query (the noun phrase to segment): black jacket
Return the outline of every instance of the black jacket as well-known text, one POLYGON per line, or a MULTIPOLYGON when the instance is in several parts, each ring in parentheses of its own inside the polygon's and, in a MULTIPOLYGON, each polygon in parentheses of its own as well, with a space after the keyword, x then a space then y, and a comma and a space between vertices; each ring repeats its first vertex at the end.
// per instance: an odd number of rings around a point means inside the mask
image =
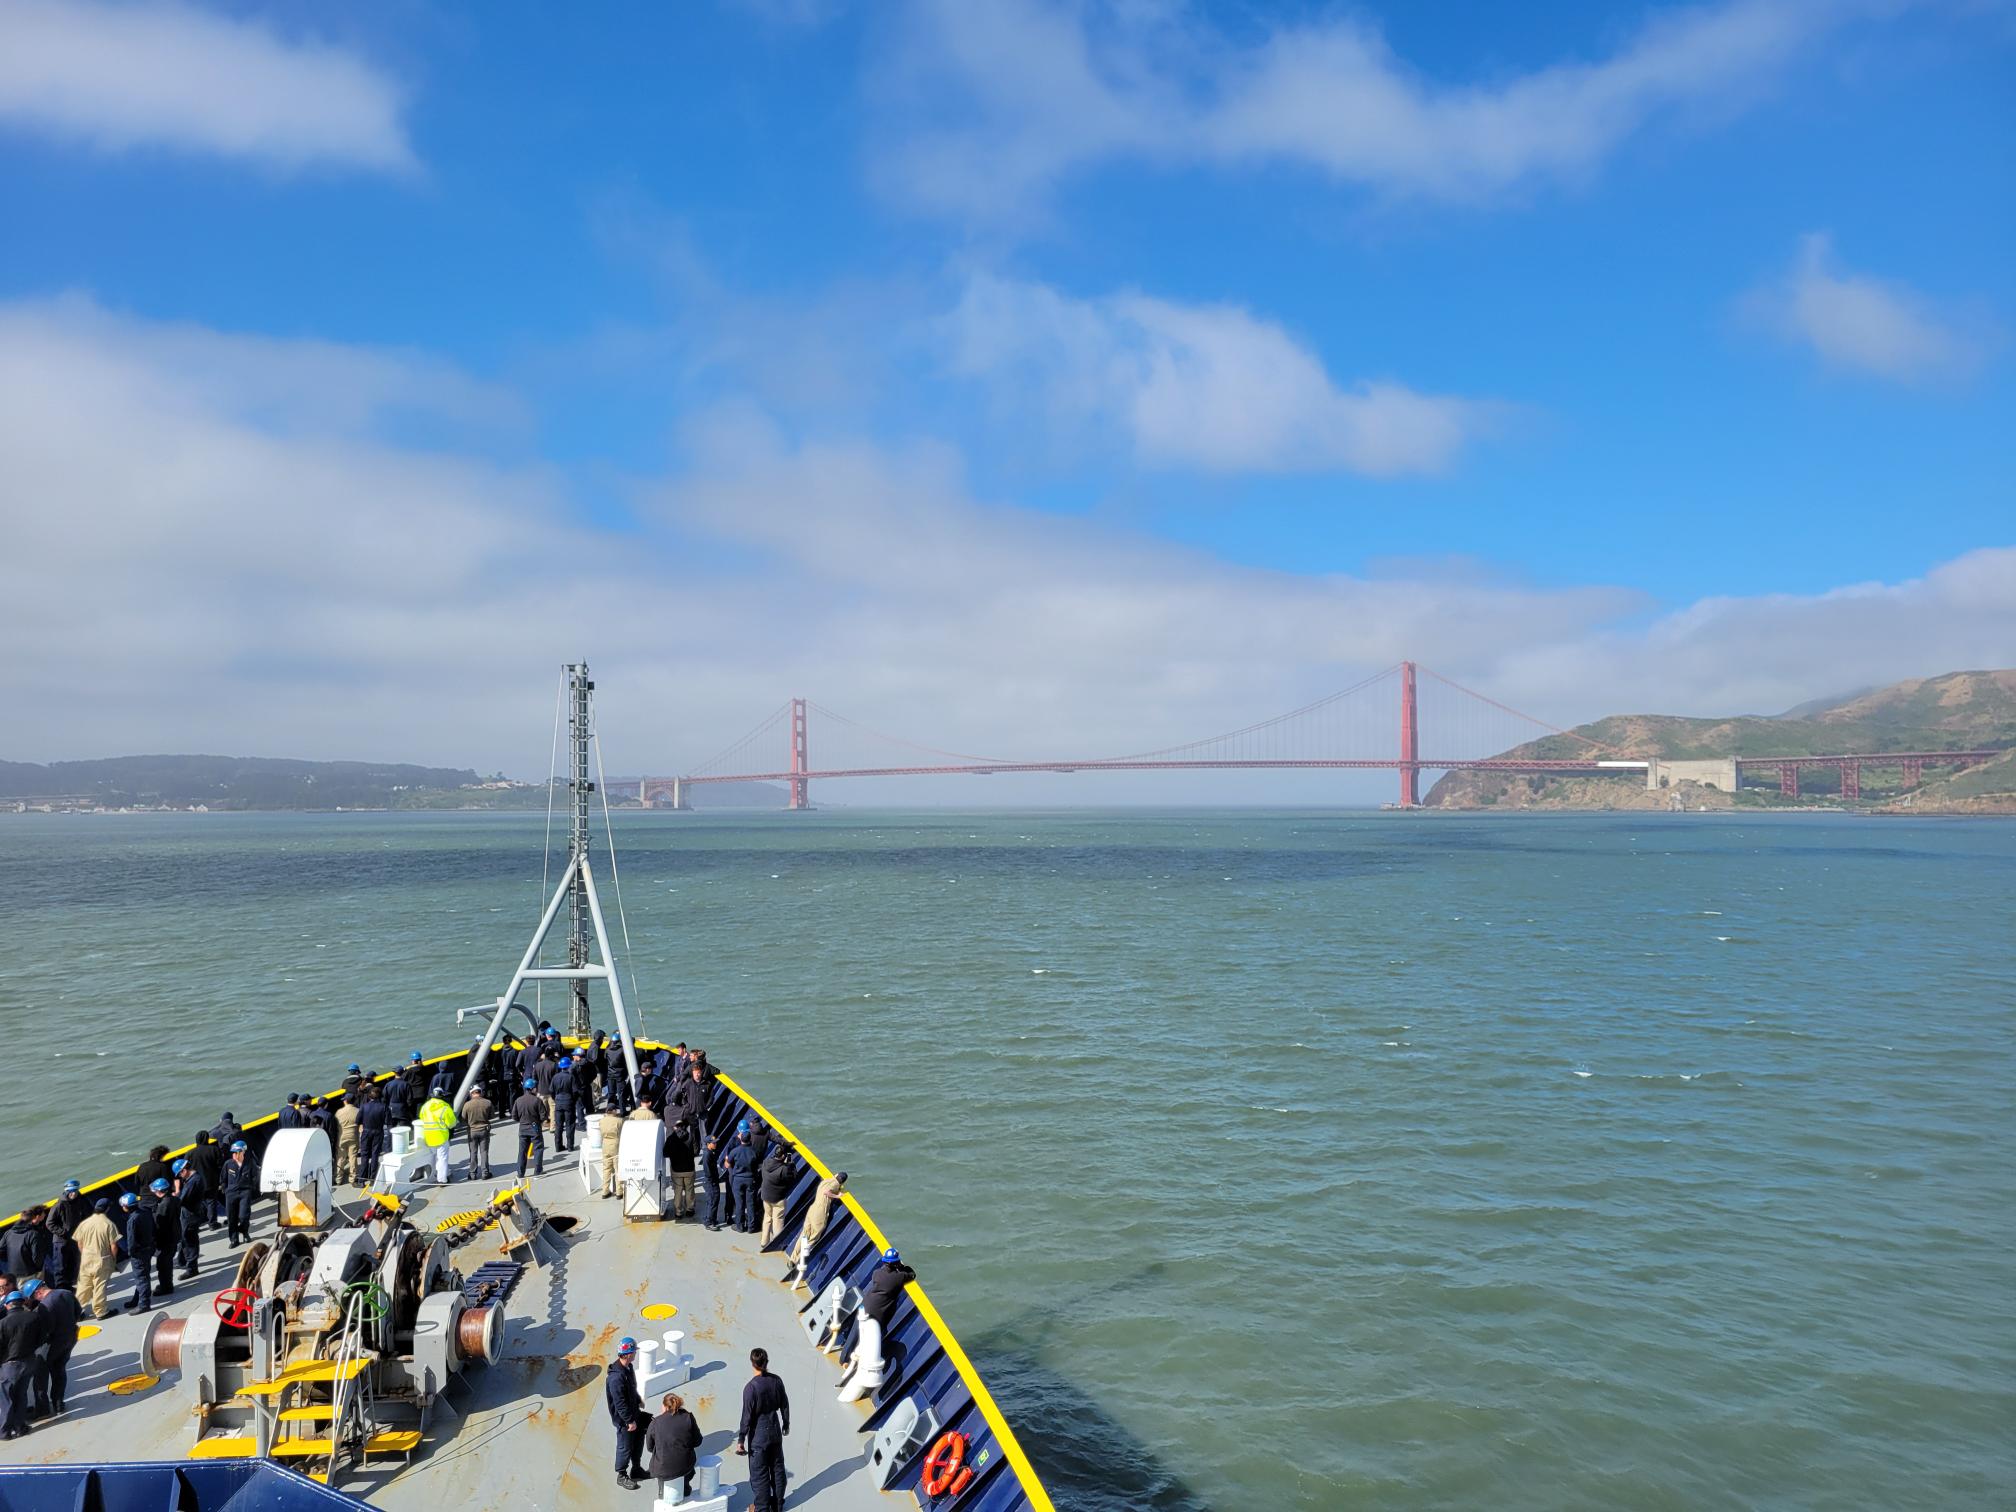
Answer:
POLYGON ((181 1210, 183 1229, 187 1231, 200 1227, 203 1219, 203 1206, 210 1190, 202 1174, 193 1166, 189 1166, 180 1179, 180 1189, 177 1196, 181 1210))
POLYGON ((767 1203, 784 1201, 790 1194, 796 1184, 797 1174, 792 1162, 779 1148, 762 1166, 760 1192, 762 1200, 767 1203))
POLYGON ((48 1220, 48 1227, 52 1238, 67 1240, 93 1211, 93 1201, 80 1194, 61 1198, 51 1207, 48 1220))
POLYGON ((124 1234, 128 1256, 137 1264, 155 1254, 157 1246, 156 1241, 155 1215, 151 1206, 142 1202, 125 1215, 124 1234))
POLYGON ((20 1306, 0 1317, 0 1362, 12 1363, 32 1360, 38 1348, 46 1339, 47 1323, 39 1310, 20 1306))
POLYGON ((692 1413, 683 1407, 673 1412, 660 1414, 653 1419, 646 1434, 644 1446, 648 1457, 648 1473, 652 1478, 666 1480, 681 1479, 694 1473, 703 1436, 692 1413))
POLYGON ((636 1383, 634 1369, 619 1362, 612 1362, 607 1369, 605 1384, 605 1399, 612 1424, 619 1425, 634 1422, 641 1422, 649 1415, 645 1412, 636 1383))
POLYGON ((6 1270, 20 1281, 29 1280, 42 1272, 50 1251, 50 1238, 44 1226, 30 1224, 24 1219, 18 1219, 6 1232, 0 1251, 6 1257, 6 1270))
POLYGON ((396 1123, 404 1123, 410 1120, 414 1107, 410 1090, 404 1080, 394 1077, 384 1085, 385 1100, 389 1121, 396 1123))
POLYGON ((150 1159, 141 1163, 136 1169, 134 1179, 135 1187, 142 1191, 148 1190, 155 1179, 171 1177, 172 1173, 169 1163, 165 1160, 150 1159))
POLYGON ((35 1309, 44 1317, 49 1357, 55 1361, 65 1359, 78 1341, 80 1306, 74 1293, 66 1288, 44 1288, 36 1292, 35 1309))
POLYGON ((864 1291, 862 1311, 886 1331, 906 1285, 916 1277, 915 1270, 907 1265, 884 1263, 878 1265, 864 1291))
POLYGON ((361 1104, 358 1110, 357 1126, 360 1140, 368 1133, 383 1136, 391 1119, 386 1105, 382 1100, 374 1099, 361 1104))
POLYGON ((537 1135, 543 1130, 544 1107, 537 1095, 530 1091, 521 1094, 512 1106, 512 1113, 521 1135, 537 1135))
POLYGON ((209 1190, 213 1193, 217 1191, 221 1169, 228 1152, 223 1146, 212 1142, 197 1144, 189 1158, 204 1177, 209 1190))

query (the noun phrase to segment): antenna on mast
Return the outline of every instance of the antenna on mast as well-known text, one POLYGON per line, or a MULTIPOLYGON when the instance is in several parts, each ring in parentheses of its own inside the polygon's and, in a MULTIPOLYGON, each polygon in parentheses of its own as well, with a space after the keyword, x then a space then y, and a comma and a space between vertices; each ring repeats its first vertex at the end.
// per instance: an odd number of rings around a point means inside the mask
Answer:
MULTIPOLYGON (((570 868, 573 881, 570 887, 569 967, 576 969, 589 965, 592 921, 585 879, 589 872, 590 796, 596 788, 589 775, 590 695, 595 687, 585 661, 567 665, 570 693, 570 734, 573 757, 570 868)), ((570 1035, 588 1037, 591 1027, 586 977, 573 978, 569 1027, 570 1035)))

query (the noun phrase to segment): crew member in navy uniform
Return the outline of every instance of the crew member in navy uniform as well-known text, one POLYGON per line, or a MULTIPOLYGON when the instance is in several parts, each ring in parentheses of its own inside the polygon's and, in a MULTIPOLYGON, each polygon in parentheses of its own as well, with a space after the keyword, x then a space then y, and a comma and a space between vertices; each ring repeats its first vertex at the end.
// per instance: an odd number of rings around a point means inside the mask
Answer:
POLYGON ((394 1125, 410 1123, 416 1106, 410 1087, 403 1077, 393 1075, 382 1085, 389 1124, 394 1125))
POLYGON ((207 1200, 207 1188, 200 1170, 189 1158, 176 1160, 173 1166, 181 1225, 176 1252, 182 1279, 193 1279, 198 1271, 204 1210, 207 1200))
POLYGON ((642 1440, 651 1415, 644 1409, 633 1369, 638 1346, 633 1338, 624 1337, 619 1341, 617 1357, 608 1367, 605 1383, 605 1397, 615 1436, 615 1470, 618 1484, 625 1489, 636 1489, 644 1470, 641 1461, 642 1440))
POLYGON ((556 1137, 555 1152, 566 1152, 575 1149, 575 1120, 577 1085, 573 1075, 573 1064, 570 1058, 563 1058, 557 1064, 548 1084, 551 1090, 552 1119, 556 1137))
POLYGON ((733 1225, 738 1232, 753 1233, 758 1230, 759 1157, 746 1132, 739 1132, 725 1154, 723 1163, 727 1171, 734 1204, 733 1225))
POLYGON ((190 1157, 202 1177, 204 1188, 203 1215, 210 1230, 214 1232, 219 1228, 221 1215, 221 1185, 222 1167, 226 1153, 225 1148, 217 1143, 209 1131, 198 1131, 190 1157))
POLYGON ((134 1293, 125 1310, 139 1313, 152 1307, 151 1291, 156 1240, 153 1209, 129 1191, 120 1198, 120 1206, 124 1215, 124 1238, 128 1261, 134 1273, 134 1293))
POLYGON ((249 1243, 252 1206, 257 1194, 258 1168, 251 1160, 246 1142, 241 1139, 232 1142, 230 1156, 225 1164, 222 1178, 229 1244, 249 1243))
POLYGON ((11 1440, 29 1432, 26 1403, 38 1350, 44 1340, 46 1321, 39 1312, 28 1309, 21 1291, 10 1291, 4 1298, 5 1315, 0 1317, 0 1439, 11 1440))
POLYGON ((704 1227, 711 1231, 720 1231, 727 1210, 721 1152, 717 1141, 709 1138, 697 1158, 698 1171, 703 1185, 704 1210, 700 1215, 704 1227))
POLYGON ((359 1105, 356 1124, 358 1141, 356 1182, 360 1186, 368 1186, 375 1182, 379 1163, 385 1152, 390 1114, 377 1086, 367 1082, 363 1090, 364 1101, 359 1105))
POLYGON ((64 1182, 63 1194, 51 1210, 47 1225, 51 1240, 51 1257, 44 1267, 52 1284, 67 1288, 74 1287, 79 1265, 79 1253, 74 1238, 76 1230, 93 1213, 92 1203, 82 1195, 80 1183, 74 1179, 64 1182))
POLYGON ((528 1159, 533 1163, 534 1173, 543 1175, 543 1157, 544 1151, 542 1127, 545 1108, 537 1094, 535 1078, 526 1077, 523 1082, 521 1094, 512 1106, 512 1113, 517 1125, 516 1139, 518 1147, 517 1176, 522 1181, 525 1176, 528 1159))
POLYGON ((23 1296, 31 1310, 39 1311, 45 1322, 45 1338, 39 1349, 40 1363, 33 1375, 35 1403, 32 1416, 39 1418, 58 1416, 66 1410, 68 1362, 78 1340, 80 1305, 74 1293, 64 1288, 31 1281, 23 1287, 23 1296))
POLYGON ((789 1431, 790 1411, 787 1392, 780 1379, 768 1373, 769 1356, 763 1348, 751 1349, 752 1379, 745 1384, 740 1422, 736 1438, 736 1453, 748 1455, 752 1500, 750 1512, 782 1512, 786 1480, 782 1439, 789 1431))
POLYGON ((156 1237, 156 1291, 162 1299, 173 1295, 175 1257, 181 1235, 181 1207, 168 1178, 156 1178, 148 1185, 154 1205, 156 1237))
POLYGON ((278 1113, 278 1128, 283 1129, 292 1129, 301 1127, 302 1122, 299 1106, 299 1093, 289 1093, 285 1106, 278 1113))

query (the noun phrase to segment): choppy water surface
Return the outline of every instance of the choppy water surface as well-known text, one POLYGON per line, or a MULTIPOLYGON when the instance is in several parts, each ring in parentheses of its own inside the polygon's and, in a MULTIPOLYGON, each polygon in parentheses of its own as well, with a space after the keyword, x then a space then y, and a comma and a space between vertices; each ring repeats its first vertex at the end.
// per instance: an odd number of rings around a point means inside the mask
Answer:
MULTIPOLYGON (((803 816, 619 815, 633 960, 648 1029, 704 1043, 838 1165, 902 1245, 992 1381, 1066 1507, 2005 1507, 2016 1483, 2015 825, 1675 816, 1471 818, 1316 814, 877 815, 839 811, 803 816)), ((145 1144, 333 1084, 343 1064, 462 1044, 452 1011, 500 992, 537 912, 541 819, 499 815, 0 818, 0 1015, 13 1065, 0 1091, 0 1211, 132 1161, 145 1144)))

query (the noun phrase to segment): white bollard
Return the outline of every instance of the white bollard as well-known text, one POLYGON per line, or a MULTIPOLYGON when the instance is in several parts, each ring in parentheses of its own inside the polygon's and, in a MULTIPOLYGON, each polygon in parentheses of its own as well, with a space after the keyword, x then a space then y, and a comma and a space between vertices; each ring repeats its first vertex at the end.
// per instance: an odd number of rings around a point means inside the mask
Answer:
POLYGON ((885 1370, 881 1326, 864 1312, 859 1316, 857 1337, 851 1364, 838 1397, 841 1402, 856 1402, 882 1384, 885 1370))

